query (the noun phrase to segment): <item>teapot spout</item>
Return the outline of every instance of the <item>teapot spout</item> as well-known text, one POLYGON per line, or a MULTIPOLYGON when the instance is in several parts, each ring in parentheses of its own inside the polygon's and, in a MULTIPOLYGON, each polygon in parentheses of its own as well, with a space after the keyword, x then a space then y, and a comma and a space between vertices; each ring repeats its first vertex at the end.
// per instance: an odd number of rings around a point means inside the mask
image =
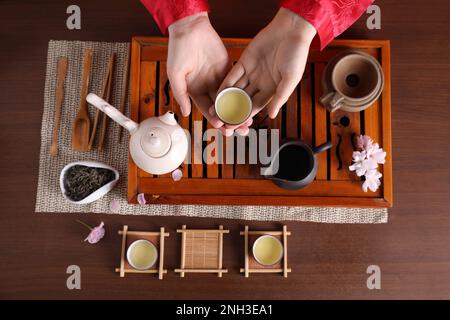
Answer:
POLYGON ((95 94, 89 93, 86 98, 87 102, 92 105, 104 112, 107 115, 116 122, 122 126, 126 129, 132 134, 137 131, 139 125, 135 122, 128 118, 115 108, 107 102, 95 94))
POLYGON ((168 125, 177 125, 177 121, 176 121, 174 112, 170 111, 168 111, 163 115, 158 118, 163 122, 168 125))

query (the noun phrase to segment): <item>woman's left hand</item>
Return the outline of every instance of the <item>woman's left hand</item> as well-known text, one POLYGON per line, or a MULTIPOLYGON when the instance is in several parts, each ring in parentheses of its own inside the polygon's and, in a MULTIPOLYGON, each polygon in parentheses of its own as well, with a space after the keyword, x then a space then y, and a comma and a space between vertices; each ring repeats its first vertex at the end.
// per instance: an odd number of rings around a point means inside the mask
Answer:
MULTIPOLYGON (((286 9, 281 8, 270 24, 257 34, 245 50, 239 60, 228 74, 220 86, 219 91, 229 87, 238 87, 243 89, 252 97, 253 107, 251 118, 267 105, 269 118, 275 118, 279 110, 287 101, 301 79, 303 74, 311 42, 316 33, 316 29, 308 22, 296 14, 286 9)), ((245 126, 234 126, 226 125, 227 136, 235 129, 249 131, 245 126)))

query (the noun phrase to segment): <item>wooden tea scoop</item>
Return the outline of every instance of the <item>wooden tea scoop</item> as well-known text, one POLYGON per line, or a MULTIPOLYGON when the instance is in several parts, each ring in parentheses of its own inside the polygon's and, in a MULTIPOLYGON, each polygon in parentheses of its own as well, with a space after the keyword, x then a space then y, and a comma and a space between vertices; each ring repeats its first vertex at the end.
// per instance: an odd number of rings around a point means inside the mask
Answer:
MULTIPOLYGON (((109 64, 108 68, 109 76, 108 80, 109 79, 106 91, 105 101, 109 102, 112 90, 114 67, 115 54, 113 53, 112 53, 109 64)), ((107 121, 108 117, 104 112, 103 114, 102 121, 102 125, 99 138, 99 151, 103 150, 106 132, 107 126, 107 121)))
MULTIPOLYGON (((129 45, 128 48, 126 56, 124 62, 125 63, 123 77, 120 105, 119 109, 121 113, 125 114, 125 110, 127 94, 128 85, 129 81, 128 82, 129 69, 130 59, 131 45, 129 45)), ((117 142, 120 143, 122 139, 122 126, 119 126, 119 128, 117 142)))
MULTIPOLYGON (((113 66, 112 68, 113 60, 113 54, 108 64, 108 66, 102 88, 101 97, 108 101, 110 97, 106 97, 108 89, 108 87, 111 81, 112 76, 112 72, 113 66)), ((97 109, 94 120, 93 129, 90 136, 89 145, 89 150, 91 150, 93 146, 95 139, 98 124, 100 115, 100 111, 101 110, 97 109)))
POLYGON ((92 49, 84 49, 83 65, 82 84, 80 99, 80 104, 78 113, 75 119, 73 124, 72 137, 72 149, 76 151, 89 151, 90 125, 90 120, 87 105, 86 98, 88 91, 91 64, 92 62, 92 49))
POLYGON ((64 93, 64 83, 66 78, 67 72, 68 61, 67 57, 59 57, 57 67, 57 82, 55 102, 55 110, 54 123, 52 143, 50 149, 50 153, 52 156, 56 156, 58 152, 58 137, 60 125, 61 112, 64 93))

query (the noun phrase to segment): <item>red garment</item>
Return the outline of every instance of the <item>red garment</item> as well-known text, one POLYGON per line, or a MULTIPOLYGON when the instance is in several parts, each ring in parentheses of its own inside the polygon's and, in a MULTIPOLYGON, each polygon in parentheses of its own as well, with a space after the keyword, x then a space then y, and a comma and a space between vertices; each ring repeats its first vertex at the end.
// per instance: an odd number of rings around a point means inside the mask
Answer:
POLYGON ((320 47, 321 51, 327 45, 336 37, 343 32, 349 27, 362 15, 369 5, 375 1, 373 0, 282 0, 280 6, 296 13, 312 24, 316 29, 320 39, 320 47))
POLYGON ((206 0, 140 0, 143 4, 152 15, 159 27, 163 34, 167 34, 169 26, 174 22, 178 20, 189 16, 198 13, 208 11, 208 4, 206 0))
MULTIPOLYGON (((282 0, 280 6, 296 13, 312 24, 316 28, 320 41, 320 48, 322 49, 357 20, 367 8, 375 0, 282 0)), ((168 26, 179 19, 201 12, 208 11, 208 5, 206 0, 140 0, 153 16, 162 32, 166 35, 168 26)))

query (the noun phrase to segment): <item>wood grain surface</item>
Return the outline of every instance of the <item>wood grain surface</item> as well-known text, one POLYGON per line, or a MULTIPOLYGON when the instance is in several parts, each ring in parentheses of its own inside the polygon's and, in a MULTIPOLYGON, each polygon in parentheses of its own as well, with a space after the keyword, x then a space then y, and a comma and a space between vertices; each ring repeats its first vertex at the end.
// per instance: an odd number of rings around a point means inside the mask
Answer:
MULTIPOLYGON (((415 0, 407 1, 381 0, 376 2, 381 7, 382 30, 367 30, 364 16, 340 38, 391 39, 393 163, 395 205, 390 211, 389 223, 382 225, 334 225, 293 222, 286 223, 292 234, 289 238, 289 267, 293 268, 287 279, 279 275, 260 274, 247 279, 238 271, 243 264, 243 237, 238 234, 246 224, 254 231, 280 228, 278 223, 180 217, 148 217, 89 214, 35 214, 34 210, 37 179, 47 48, 49 39, 108 41, 129 41, 132 35, 160 36, 155 23, 139 1, 76 1, 82 11, 82 29, 71 31, 65 27, 67 1, 0 1, 0 126, 1 130, 0 183, 0 298, 65 299, 181 299, 213 298, 218 299, 313 299, 450 298, 450 199, 449 195, 450 125, 450 66, 449 55, 450 3, 434 0, 426 2, 415 0), (131 274, 121 279, 114 269, 120 262, 121 237, 116 233, 125 223, 133 230, 156 230, 163 225, 171 234, 165 245, 166 253, 165 266, 169 271, 162 282, 153 276, 131 274), (223 267, 229 271, 220 278, 213 274, 192 274, 182 279, 172 271, 180 265, 180 239, 175 230, 184 224, 192 228, 216 228, 221 224, 231 232, 224 238, 223 267), (108 232, 102 242, 94 246, 83 242, 86 231, 75 219, 94 225, 104 220, 108 232), (67 290, 66 285, 66 267, 73 264, 79 265, 82 271, 81 290, 67 290), (366 268, 373 264, 379 265, 382 272, 382 290, 368 290, 366 268)), ((269 21, 276 11, 277 0, 265 1, 211 0, 211 22, 222 37, 252 37, 269 21)), ((309 135, 312 128, 305 126, 301 132, 309 135)))

